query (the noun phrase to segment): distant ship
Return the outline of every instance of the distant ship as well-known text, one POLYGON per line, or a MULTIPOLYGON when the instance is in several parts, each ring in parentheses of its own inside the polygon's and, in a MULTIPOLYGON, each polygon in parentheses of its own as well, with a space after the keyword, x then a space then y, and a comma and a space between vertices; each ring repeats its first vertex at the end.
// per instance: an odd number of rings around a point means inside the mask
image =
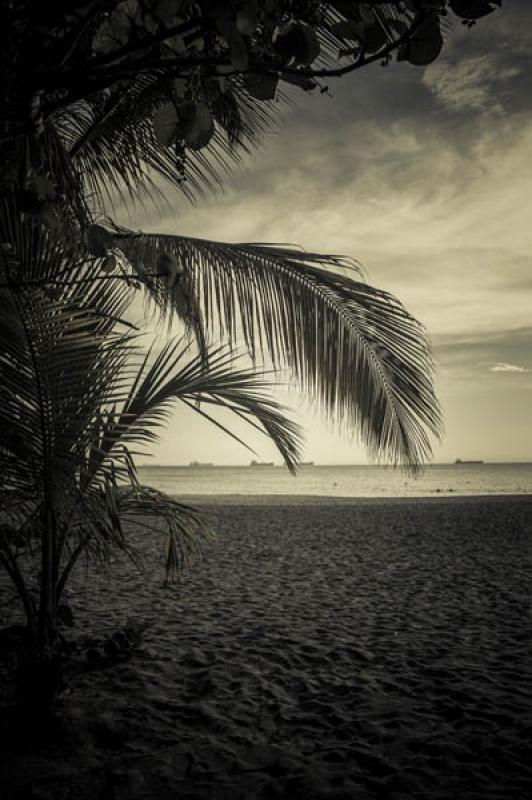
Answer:
POLYGON ((312 461, 303 461, 299 463, 299 466, 314 466, 314 462, 312 461))
POLYGON ((462 465, 460 464, 469 465, 473 465, 482 464, 485 462, 481 460, 463 460, 458 458, 454 461, 455 465, 462 465))
POLYGON ((251 460, 249 467, 270 467, 274 466, 274 462, 259 462, 255 460, 251 460))
POLYGON ((203 462, 193 461, 189 463, 189 467, 198 468, 212 467, 215 465, 211 462, 203 462))

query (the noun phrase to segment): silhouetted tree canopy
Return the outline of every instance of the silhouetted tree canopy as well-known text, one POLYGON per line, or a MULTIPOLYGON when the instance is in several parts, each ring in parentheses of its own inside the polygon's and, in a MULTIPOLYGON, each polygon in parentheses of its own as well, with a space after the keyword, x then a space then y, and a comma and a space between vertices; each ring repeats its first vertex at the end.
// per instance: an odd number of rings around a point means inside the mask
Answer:
POLYGON ((433 390, 431 349, 424 329, 391 294, 365 284, 350 260, 277 245, 227 244, 174 235, 128 231, 107 219, 116 198, 157 197, 163 179, 191 196, 217 185, 241 152, 252 148, 275 119, 289 87, 308 92, 327 91, 327 81, 378 62, 404 61, 424 67, 439 57, 449 25, 472 22, 494 10, 496 0, 410 0, 357 2, 305 0, 62 0, 6 0, 0 7, 0 461, 0 566, 12 581, 24 609, 30 638, 19 654, 19 694, 28 707, 48 709, 57 693, 60 661, 69 654, 60 627, 73 623, 60 598, 78 558, 107 558, 112 547, 132 554, 121 522, 135 514, 164 520, 167 530, 167 570, 171 576, 195 550, 204 532, 196 512, 139 483, 132 446, 151 444, 173 401, 180 401, 223 428, 204 408, 222 406, 268 435, 292 470, 300 455, 299 431, 260 390, 266 386, 253 370, 235 369, 231 349, 241 336, 251 357, 267 355, 274 366, 287 365, 298 384, 328 415, 354 428, 371 454, 419 468, 432 452, 430 438, 441 430, 440 408, 433 390), (123 316, 137 288, 143 288, 164 317, 177 316, 196 340, 199 353, 187 361, 187 346, 172 342, 151 362, 133 350, 137 334, 123 316), (230 348, 211 347, 213 334, 230 348))
POLYGON ((90 149, 93 119, 115 129, 120 117, 123 141, 130 126, 142 125, 144 139, 154 137, 152 156, 146 165, 193 195, 196 185, 214 180, 222 163, 233 157, 236 146, 250 146, 269 122, 288 85, 306 92, 326 91, 328 79, 358 70, 372 62, 406 61, 420 67, 433 62, 441 52, 447 28, 457 21, 468 25, 493 11, 502 0, 372 0, 368 2, 303 0, 227 0, 78 0, 49 3, 26 0, 13 0, 2 4, 2 117, 1 128, 2 184, 25 184, 27 204, 42 203, 49 218, 53 199, 62 193, 50 182, 48 166, 42 152, 51 148, 36 145, 46 137, 48 121, 61 119, 56 156, 75 139, 75 150, 90 149), (34 140, 30 152, 20 144, 29 136, 34 140), (33 162, 33 179, 28 183, 29 164, 33 162))

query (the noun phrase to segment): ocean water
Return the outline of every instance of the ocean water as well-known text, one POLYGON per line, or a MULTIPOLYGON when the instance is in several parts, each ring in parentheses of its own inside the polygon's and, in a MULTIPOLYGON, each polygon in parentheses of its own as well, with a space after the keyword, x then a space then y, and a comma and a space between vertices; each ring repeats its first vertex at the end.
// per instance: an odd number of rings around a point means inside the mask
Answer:
POLYGON ((510 494, 532 494, 532 463, 485 463, 483 464, 433 465, 426 467, 420 477, 414 478, 401 469, 384 466, 302 466, 296 476, 292 476, 284 466, 194 467, 147 466, 139 468, 139 479, 143 483, 175 496, 226 494, 259 495, 307 495, 341 497, 414 497, 510 494))

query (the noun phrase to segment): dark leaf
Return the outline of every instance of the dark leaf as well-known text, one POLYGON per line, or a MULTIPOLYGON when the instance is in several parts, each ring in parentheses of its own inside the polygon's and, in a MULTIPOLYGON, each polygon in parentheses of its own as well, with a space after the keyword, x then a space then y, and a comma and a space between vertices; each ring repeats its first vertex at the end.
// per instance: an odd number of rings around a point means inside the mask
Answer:
POLYGON ((463 19, 478 19, 491 13, 494 11, 494 3, 487 0, 450 0, 450 7, 455 14, 463 19))
POLYGON ((416 31, 412 38, 403 45, 399 50, 397 56, 398 60, 406 60, 413 65, 418 66, 426 66, 433 62, 439 55, 443 46, 443 40, 440 28, 440 20, 438 14, 431 14, 416 31))
POLYGON ((178 136, 178 128, 180 120, 175 104, 172 102, 168 102, 159 108, 155 113, 153 119, 153 128, 156 139, 163 147, 167 147, 177 140, 178 136))
POLYGON ((310 65, 318 56, 320 52, 320 43, 315 31, 311 26, 299 21, 292 20, 277 25, 274 31, 272 39, 274 47, 279 56, 287 63, 293 63, 303 65, 310 65))
POLYGON ((251 72, 246 74, 244 79, 246 87, 251 96, 255 97, 256 99, 265 101, 274 99, 276 95, 276 90, 278 82, 278 76, 271 73, 255 73, 251 72))
POLYGON ((97 224, 89 225, 85 232, 86 245, 89 252, 93 255, 99 257, 106 257, 108 249, 112 248, 113 240, 113 236, 107 229, 97 224))
POLYGON ((364 24, 363 29, 359 37, 365 51, 370 54, 377 52, 383 48, 388 42, 388 40, 386 32, 381 25, 376 22, 374 18, 373 18, 372 22, 364 24))
POLYGON ((180 131, 181 137, 184 141, 186 146, 194 150, 199 150, 207 146, 214 135, 215 129, 213 118, 210 110, 206 103, 200 102, 191 107, 187 105, 187 111, 181 118, 181 106, 177 107, 180 117, 180 131))

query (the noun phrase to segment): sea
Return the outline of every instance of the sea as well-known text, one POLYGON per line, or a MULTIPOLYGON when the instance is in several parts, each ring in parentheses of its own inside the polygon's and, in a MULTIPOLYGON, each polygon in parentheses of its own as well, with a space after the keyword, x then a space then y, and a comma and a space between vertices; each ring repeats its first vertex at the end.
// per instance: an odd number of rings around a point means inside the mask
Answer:
POLYGON ((200 495, 299 495, 342 497, 416 497, 532 494, 532 463, 463 463, 459 464, 438 464, 426 466, 420 476, 414 477, 403 469, 390 466, 330 465, 305 465, 300 467, 296 476, 291 475, 284 466, 218 466, 214 465, 176 466, 141 466, 138 471, 140 482, 175 496, 200 495))

